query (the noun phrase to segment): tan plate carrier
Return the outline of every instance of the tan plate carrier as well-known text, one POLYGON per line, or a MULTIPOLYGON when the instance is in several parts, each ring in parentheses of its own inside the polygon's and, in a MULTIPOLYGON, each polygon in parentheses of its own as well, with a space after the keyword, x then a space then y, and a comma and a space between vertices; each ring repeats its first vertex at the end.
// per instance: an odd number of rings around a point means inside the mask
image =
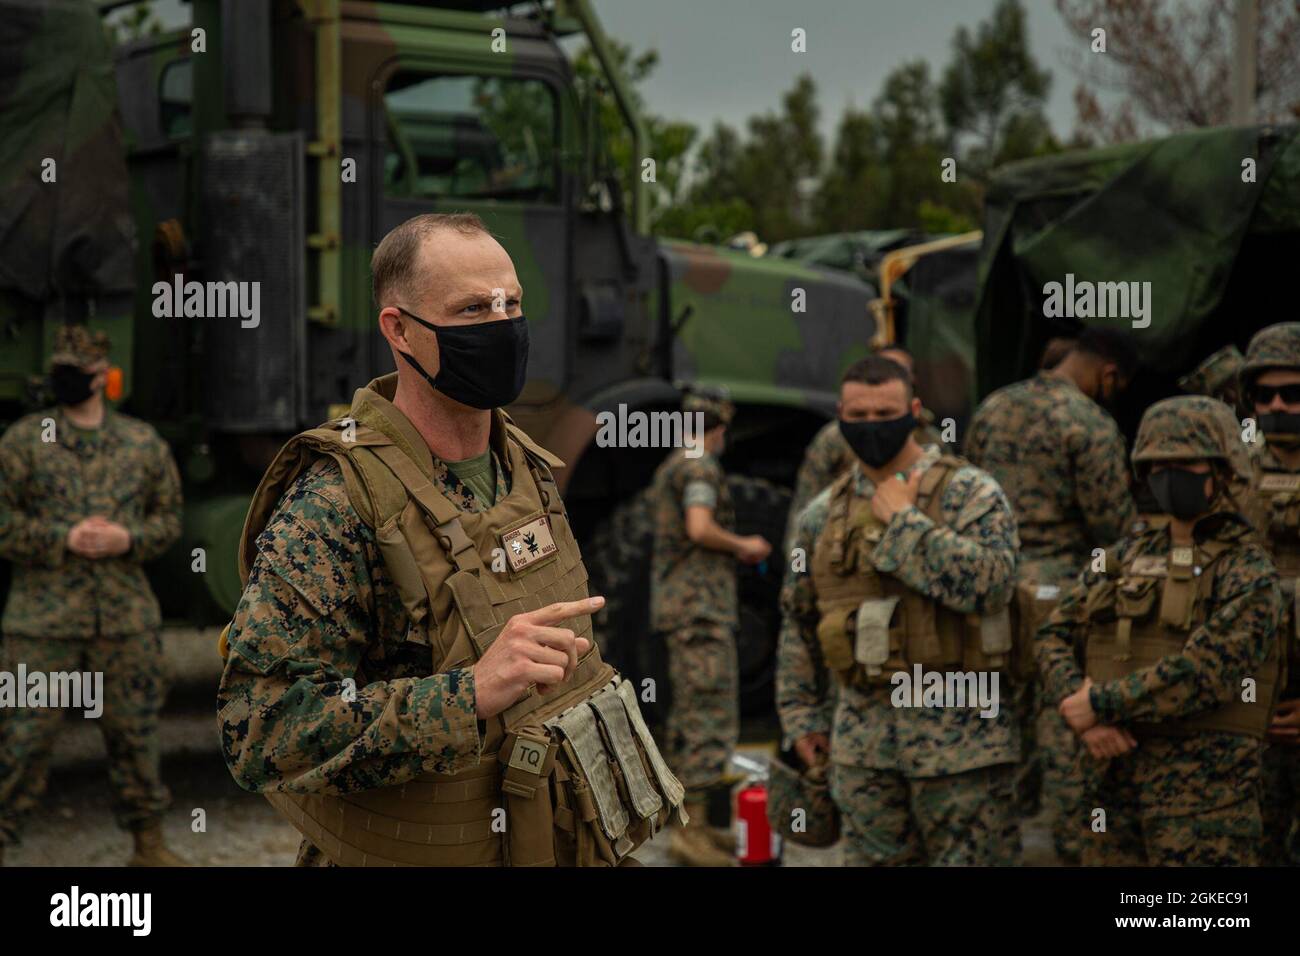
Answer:
MULTIPOLYGON (((1116 679, 1156 663, 1163 657, 1181 652, 1201 621, 1222 556, 1235 547, 1232 542, 1209 540, 1192 547, 1172 547, 1167 555, 1136 556, 1114 576, 1105 577, 1088 592, 1084 609, 1087 629, 1084 655, 1086 673, 1096 684, 1116 679)), ((1263 739, 1280 688, 1281 658, 1278 638, 1257 676, 1254 702, 1235 700, 1189 717, 1155 722, 1136 722, 1131 725, 1135 732, 1156 735, 1182 735, 1213 730, 1263 739)), ((1105 567, 1111 567, 1110 553, 1105 567)))
MULTIPOLYGON (((489 720, 478 766, 456 774, 425 773, 402 785, 344 794, 268 792, 269 801, 332 861, 341 865, 617 865, 667 822, 674 808, 684 820, 682 786, 666 765, 640 713, 634 687, 602 661, 594 640, 569 680, 542 695, 534 689, 500 715, 489 720)), ((498 410, 493 433, 504 427, 512 488, 496 505, 480 513, 460 512, 430 481, 432 463, 416 430, 390 402, 396 376, 386 376, 357 391, 349 416, 298 435, 283 448, 264 477, 244 526, 240 573, 245 581, 256 554, 255 540, 294 477, 324 454, 341 467, 351 503, 374 531, 384 562, 410 618, 408 639, 430 646, 430 674, 470 667, 481 658, 512 616, 557 602, 586 598, 588 577, 550 469, 562 463, 533 442, 498 410), (553 539, 555 549, 522 567, 506 561, 502 536, 523 529, 531 546, 553 539)), ((591 641, 589 614, 562 624, 591 641)))
MULTIPOLYGON (((816 635, 828 667, 845 683, 860 686, 889 684, 895 673, 909 671, 916 663, 928 670, 988 671, 1010 669, 1013 642, 1009 609, 985 616, 954 612, 913 589, 895 577, 875 570, 870 558, 885 529, 871 510, 870 499, 853 494, 856 471, 850 471, 831 485, 828 519, 813 549, 812 572, 817 594, 819 621, 816 635)), ((926 472, 920 482, 916 507, 939 525, 945 524, 941 506, 943 493, 955 472, 967 463, 953 456, 941 456, 926 472)))

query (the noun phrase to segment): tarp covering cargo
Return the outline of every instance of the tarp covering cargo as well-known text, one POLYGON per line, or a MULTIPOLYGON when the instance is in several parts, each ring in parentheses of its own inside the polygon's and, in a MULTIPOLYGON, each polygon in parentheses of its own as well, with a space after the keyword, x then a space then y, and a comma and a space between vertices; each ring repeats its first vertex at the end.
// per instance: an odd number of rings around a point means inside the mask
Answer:
POLYGON ((0 0, 0 291, 12 291, 34 300, 130 291, 133 283, 134 232, 129 212, 127 172, 116 100, 112 55, 98 11, 89 0, 0 0))
POLYGON ((1297 320, 1295 263, 1300 260, 1300 126, 1201 130, 1143 143, 1026 161, 997 170, 987 194, 976 315, 977 355, 980 395, 1027 375, 1035 368, 1048 337, 1107 322, 1131 330, 1147 369, 1127 403, 1139 411, 1149 400, 1176 392, 1175 378, 1230 341, 1244 350, 1253 332, 1276 321, 1297 320), (1074 283, 1150 283, 1149 326, 1136 329, 1128 317, 1047 318, 1048 283, 1065 283, 1069 275, 1074 283))
POLYGON ((921 242, 925 239, 924 234, 913 230, 899 229, 834 233, 788 240, 776 244, 766 253, 769 257, 791 259, 810 265, 828 267, 856 273, 862 277, 875 282, 878 264, 885 254, 897 248, 921 242))

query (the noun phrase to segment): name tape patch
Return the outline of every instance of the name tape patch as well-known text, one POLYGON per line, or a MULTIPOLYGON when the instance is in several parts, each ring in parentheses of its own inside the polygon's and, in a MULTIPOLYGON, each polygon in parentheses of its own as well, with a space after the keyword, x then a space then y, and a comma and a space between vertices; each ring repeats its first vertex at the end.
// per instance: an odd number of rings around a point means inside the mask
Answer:
POLYGON ((525 569, 531 565, 556 553, 557 549, 553 539, 548 517, 543 515, 526 524, 503 534, 501 539, 506 558, 511 570, 516 573, 525 569))

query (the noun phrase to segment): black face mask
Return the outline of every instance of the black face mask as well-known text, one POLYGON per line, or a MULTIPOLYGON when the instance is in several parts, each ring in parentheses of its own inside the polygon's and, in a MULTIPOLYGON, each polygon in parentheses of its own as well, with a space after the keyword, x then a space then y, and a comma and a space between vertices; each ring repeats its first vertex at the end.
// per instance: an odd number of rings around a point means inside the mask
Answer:
POLYGON ((852 421, 839 420, 840 432, 859 459, 872 468, 879 468, 891 461, 899 452, 914 429, 916 424, 914 416, 910 412, 898 418, 880 421, 852 421))
POLYGON ((92 396, 91 384, 96 375, 85 372, 75 365, 58 364, 53 366, 50 376, 50 380, 56 403, 60 405, 80 405, 92 396))
POLYGON ((401 352, 402 357, 437 390, 453 400, 477 409, 489 409, 509 405, 519 396, 525 383, 529 350, 528 324, 523 316, 462 326, 436 326, 399 307, 400 311, 435 333, 439 347, 440 367, 437 376, 431 376, 407 353, 401 352))
POLYGON ((1148 484, 1161 510, 1180 520, 1189 521, 1209 510, 1210 500, 1205 493, 1204 484, 1209 474, 1192 472, 1182 468, 1169 468, 1149 475, 1148 484))
POLYGON ((1258 415, 1258 423, 1259 429, 1268 439, 1276 444, 1292 445, 1300 443, 1300 414, 1296 414, 1284 412, 1271 412, 1258 415))

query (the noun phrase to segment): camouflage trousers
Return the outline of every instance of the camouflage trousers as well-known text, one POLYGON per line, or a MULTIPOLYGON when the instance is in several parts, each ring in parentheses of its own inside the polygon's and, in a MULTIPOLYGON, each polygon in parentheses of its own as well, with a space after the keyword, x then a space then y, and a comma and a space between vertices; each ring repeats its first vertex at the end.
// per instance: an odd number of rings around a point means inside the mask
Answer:
MULTIPOLYGON (((122 828, 135 831, 158 819, 170 804, 170 795, 160 778, 159 711, 166 691, 160 635, 155 631, 111 638, 75 639, 41 639, 7 636, 3 644, 3 670, 15 674, 21 661, 29 672, 103 672, 102 713, 97 720, 106 746, 115 820, 122 828)), ((47 786, 49 758, 67 708, 0 709, 0 845, 18 840, 20 818, 39 804, 47 786)), ((81 711, 74 711, 77 719, 83 719, 81 711)))
POLYGON ((1142 805, 1139 787, 1122 765, 1085 773, 1085 816, 1079 830, 1084 866, 1257 866, 1262 830, 1259 795, 1253 793, 1231 805, 1193 813, 1172 816, 1142 805), (1104 831, 1095 829, 1093 808, 1104 810, 1104 831))
POLYGON ((1263 756, 1263 778, 1261 808, 1263 839, 1260 864, 1267 866, 1300 866, 1300 746, 1271 744, 1265 748, 1263 756))
POLYGON ((965 866, 1018 865, 1021 852, 1019 827, 1013 799, 1014 764, 1003 764, 950 775, 912 779, 898 772, 836 764, 831 771, 831 795, 840 813, 845 866, 891 866, 906 865, 965 866))
POLYGON ((1058 712, 1057 703, 1045 700, 1037 693, 1037 703, 1034 733, 1035 738, 1036 758, 1041 769, 1041 801, 1050 816, 1054 848, 1061 863, 1065 865, 1079 865, 1082 857, 1081 833, 1077 821, 1086 819, 1087 811, 1084 801, 1084 787, 1079 765, 1081 743, 1058 712))
POLYGON ((1020 732, 1021 758, 1014 775, 1014 794, 1018 816, 1024 818, 1036 816, 1041 810, 1042 780, 1042 760, 1036 741, 1037 701, 1037 681, 1020 680, 1014 685, 1012 704, 1016 713, 1020 732))
POLYGON ((718 783, 725 775, 739 736, 739 681, 735 631, 727 625, 701 622, 665 634, 667 648, 672 699, 666 723, 666 758, 672 770, 688 790, 703 789, 718 783))

